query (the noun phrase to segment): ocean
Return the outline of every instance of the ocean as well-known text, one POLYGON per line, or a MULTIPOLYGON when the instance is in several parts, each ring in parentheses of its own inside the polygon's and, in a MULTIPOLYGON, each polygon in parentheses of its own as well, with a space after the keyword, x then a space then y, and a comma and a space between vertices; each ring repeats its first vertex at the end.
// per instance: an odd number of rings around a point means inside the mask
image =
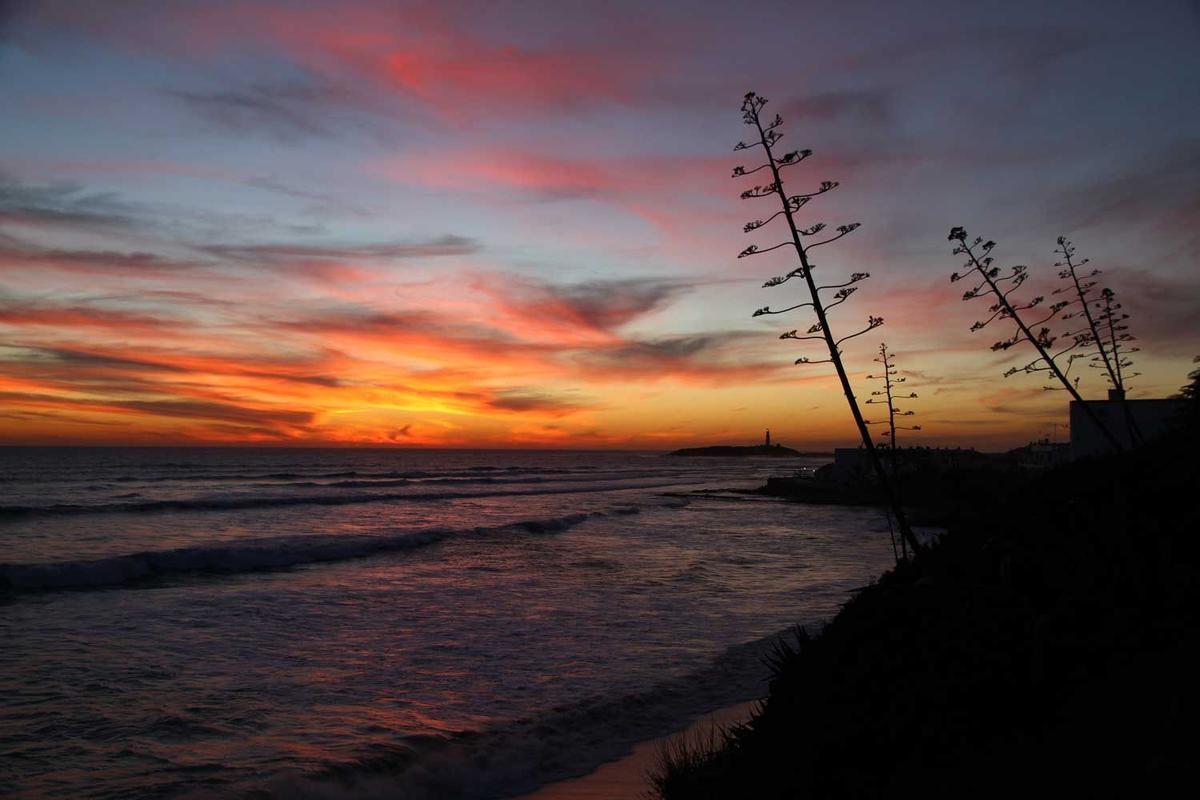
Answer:
POLYGON ((796 624, 816 625, 892 563, 886 522, 879 510, 792 504, 735 491, 761 485, 767 476, 820 466, 822 459, 679 459, 649 453, 197 448, 0 448, 0 795, 10 797, 130 798, 255 797, 495 798, 517 796, 548 782, 587 771, 639 741, 672 732, 701 714, 764 694, 763 658, 772 637, 796 624))

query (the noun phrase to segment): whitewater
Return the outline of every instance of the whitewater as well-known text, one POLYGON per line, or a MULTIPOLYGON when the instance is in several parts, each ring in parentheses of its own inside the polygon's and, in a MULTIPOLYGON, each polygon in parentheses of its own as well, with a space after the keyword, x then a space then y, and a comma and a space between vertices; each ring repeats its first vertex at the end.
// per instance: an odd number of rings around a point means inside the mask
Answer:
POLYGON ((819 466, 823 459, 682 459, 647 453, 200 448, 7 448, 0 453, 0 795, 18 797, 328 797, 497 798, 518 796, 550 781, 586 772, 639 741, 678 729, 699 715, 764 693, 762 658, 777 635, 796 624, 817 625, 891 562, 886 521, 876 510, 790 504, 743 492, 774 476, 819 466))

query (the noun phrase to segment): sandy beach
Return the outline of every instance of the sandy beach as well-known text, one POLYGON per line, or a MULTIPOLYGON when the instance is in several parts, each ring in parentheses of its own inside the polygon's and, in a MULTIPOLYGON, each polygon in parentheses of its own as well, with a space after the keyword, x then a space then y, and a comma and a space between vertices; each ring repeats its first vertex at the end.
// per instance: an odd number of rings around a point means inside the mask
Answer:
POLYGON ((756 700, 717 710, 696 720, 683 731, 637 744, 628 755, 602 765, 587 775, 548 785, 531 794, 523 796, 520 800, 644 800, 649 797, 647 774, 656 764, 658 749, 663 742, 680 735, 691 736, 697 733, 705 733, 714 725, 726 727, 746 721, 754 711, 756 700))

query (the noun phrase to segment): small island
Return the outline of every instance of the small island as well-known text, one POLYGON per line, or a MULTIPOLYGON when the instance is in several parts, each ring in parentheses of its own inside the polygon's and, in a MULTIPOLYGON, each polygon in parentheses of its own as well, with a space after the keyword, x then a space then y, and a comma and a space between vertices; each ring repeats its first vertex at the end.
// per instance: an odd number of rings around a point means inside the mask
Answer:
POLYGON ((763 444, 750 446, 718 445, 679 449, 666 454, 670 456, 690 457, 802 457, 803 453, 776 443, 772 445, 769 428, 766 432, 763 444))

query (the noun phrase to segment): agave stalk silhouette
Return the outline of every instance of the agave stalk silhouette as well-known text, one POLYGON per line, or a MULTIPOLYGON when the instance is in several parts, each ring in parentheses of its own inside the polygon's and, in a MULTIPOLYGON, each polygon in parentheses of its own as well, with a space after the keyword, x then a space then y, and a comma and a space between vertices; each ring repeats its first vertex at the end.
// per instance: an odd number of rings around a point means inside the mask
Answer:
MULTIPOLYGON (((898 479, 899 473, 897 459, 897 430, 921 431, 921 425, 904 426, 896 424, 896 416, 906 417, 915 415, 913 411, 897 408, 895 402, 897 398, 896 385, 907 381, 905 377, 899 377, 893 361, 895 355, 888 350, 885 342, 880 344, 879 355, 874 361, 883 365, 883 372, 879 375, 868 375, 867 380, 883 380, 884 390, 874 390, 864 404, 881 404, 886 405, 888 416, 886 422, 889 429, 882 434, 888 441, 888 452, 892 475, 898 479)), ((892 547, 898 561, 908 559, 907 545, 903 538, 900 541, 900 552, 896 554, 896 542, 893 534, 892 547)), ((910 392, 904 399, 914 399, 919 396, 914 392, 910 392)), ((874 421, 864 420, 867 425, 884 423, 883 420, 874 421)), ((889 516, 889 532, 892 527, 889 516)))
MULTIPOLYGON (((895 451, 897 447, 897 430, 920 431, 921 425, 904 426, 896 424, 896 417, 908 417, 916 414, 911 410, 904 410, 896 406, 896 399, 915 399, 919 396, 914 391, 901 397, 897 388, 898 384, 905 383, 907 379, 899 374, 894 362, 895 354, 888 350, 886 343, 880 343, 879 356, 873 360, 884 367, 880 375, 867 375, 867 380, 882 380, 884 389, 871 391, 871 396, 864 404, 884 404, 888 415, 886 422, 889 429, 882 434, 888 441, 889 449, 892 454, 893 469, 895 465, 895 451)), ((882 423, 882 421, 868 421, 868 425, 882 423)))
POLYGON ((1123 306, 1115 301, 1115 294, 1109 287, 1101 291, 1101 298, 1096 305, 1100 309, 1097 320, 1100 329, 1097 338, 1097 348, 1101 354, 1107 352, 1106 365, 1110 372, 1110 380, 1123 398, 1126 390, 1126 380, 1137 376, 1141 373, 1125 371, 1133 365, 1127 354, 1139 351, 1136 346, 1123 346, 1128 342, 1134 341, 1135 337, 1127 333, 1129 327, 1124 323, 1130 316, 1121 310, 1123 306))
POLYGON ((1089 259, 1075 260, 1075 248, 1069 240, 1061 236, 1057 240, 1058 247, 1055 252, 1064 259, 1058 262, 1054 266, 1062 268, 1058 274, 1068 284, 1053 291, 1053 295, 1066 294, 1073 297, 1064 304, 1063 321, 1075 319, 1082 315, 1086 325, 1065 335, 1082 337, 1084 344, 1094 346, 1097 351, 1094 361, 1105 369, 1115 389, 1122 389, 1122 383, 1102 334, 1098 314, 1093 312, 1093 307, 1099 303, 1092 295, 1097 283, 1093 278, 1100 275, 1100 270, 1093 269, 1083 275, 1080 270, 1089 263, 1089 259))
POLYGON ((1127 354, 1138 351, 1138 347, 1126 344, 1136 339, 1128 331, 1125 321, 1130 317, 1115 300, 1115 293, 1107 287, 1101 290, 1099 298, 1094 297, 1092 290, 1099 284, 1093 279, 1101 274, 1101 270, 1093 269, 1082 275, 1080 270, 1091 262, 1088 258, 1075 260, 1076 250, 1070 239, 1060 236, 1057 241, 1058 247, 1055 252, 1064 259, 1054 265, 1062 268, 1058 276, 1068 284, 1054 291, 1055 295, 1065 293, 1073 296, 1068 305, 1079 307, 1063 312, 1062 319, 1067 320, 1083 317, 1086 326, 1068 335, 1081 336, 1096 350, 1090 367, 1103 369, 1123 409, 1130 442, 1135 443, 1142 439, 1126 398, 1126 379, 1136 377, 1139 373, 1127 372, 1132 363, 1127 354))
POLYGON ((1102 289, 1099 298, 1094 297, 1092 291, 1099 283, 1091 279, 1101 274, 1101 270, 1093 269, 1083 276, 1079 270, 1090 263, 1090 259, 1075 260, 1076 251, 1071 241, 1060 235, 1056 252, 1064 261, 1054 263, 1058 267, 1066 267, 1059 272, 1059 277, 1069 281, 1068 285, 1055 290, 1055 294, 1070 293, 1075 296, 1068 304, 1079 308, 1065 313, 1061 317, 1066 320, 1083 316, 1087 326, 1069 335, 1083 335, 1096 350, 1092 366, 1103 369, 1112 387, 1123 397, 1126 390, 1125 380, 1140 374, 1125 372, 1132 364, 1128 357, 1128 353, 1137 352, 1138 347, 1125 345, 1136 338, 1127 333, 1128 327, 1125 323, 1129 316, 1115 300, 1115 293, 1109 288, 1102 289))
POLYGON ((1028 278, 1028 268, 1022 265, 1012 266, 1005 275, 993 264, 994 258, 990 255, 997 243, 977 237, 969 242, 965 228, 957 226, 951 229, 948 239, 956 244, 952 253, 967 255, 966 274, 953 273, 950 278, 952 283, 972 276, 979 281, 973 288, 966 291, 962 299, 967 301, 990 294, 996 301, 989 309, 990 317, 972 324, 971 331, 983 329, 998 319, 1010 319, 1016 326, 1016 331, 1010 336, 991 345, 993 351, 1005 351, 1025 340, 1038 352, 1038 357, 1022 367, 1014 367, 1004 373, 1006 377, 1019 372, 1050 372, 1080 405, 1093 424, 1106 438, 1115 451, 1121 452, 1125 448, 1080 394, 1076 384, 1068 378, 1067 373, 1075 358, 1069 357, 1065 371, 1055 360, 1087 342, 1086 334, 1075 334, 1070 343, 1056 352, 1051 352, 1056 340, 1047 324, 1069 305, 1069 301, 1057 301, 1046 308, 1047 314, 1032 324, 1021 317, 1021 312, 1031 310, 1041 305, 1045 297, 1037 296, 1026 302, 1014 301, 1009 298, 1028 278))
POLYGON ((800 357, 795 364, 833 363, 861 440, 899 528, 902 538, 914 552, 919 554, 923 549, 911 529, 890 476, 873 442, 853 391, 842 357, 841 344, 883 325, 883 318, 869 315, 865 328, 839 338, 834 335, 827 313, 848 299, 858 288, 855 284, 869 277, 868 273, 854 273, 844 282, 820 285, 815 280, 809 255, 811 250, 843 238, 861 225, 856 223, 837 226, 835 234, 809 244, 803 240, 816 238, 827 227, 822 222, 807 228, 799 228, 794 215, 812 199, 834 189, 838 184, 832 181, 822 182, 817 190, 804 194, 789 195, 784 188, 781 170, 800 163, 812 155, 812 150, 796 150, 777 156, 774 149, 783 136, 779 129, 783 123, 778 114, 769 122, 763 122, 761 112, 767 100, 753 92, 745 94, 741 110, 744 123, 754 129, 758 141, 739 142, 733 150, 738 151, 761 147, 766 162, 752 168, 737 166, 733 171, 734 179, 765 171, 770 181, 741 192, 742 199, 775 197, 779 203, 779 210, 762 219, 757 219, 744 225, 744 233, 754 231, 777 219, 785 220, 790 239, 762 249, 755 245, 748 246, 737 257, 743 258, 785 248, 795 251, 799 266, 784 275, 773 277, 764 283, 764 288, 776 287, 798 277, 807 286, 809 301, 774 311, 768 306, 755 311, 754 316, 780 314, 810 307, 817 320, 803 335, 794 330, 781 334, 780 339, 819 340, 825 343, 829 358, 816 360, 800 357), (834 292, 830 302, 821 293, 827 291, 834 292))

